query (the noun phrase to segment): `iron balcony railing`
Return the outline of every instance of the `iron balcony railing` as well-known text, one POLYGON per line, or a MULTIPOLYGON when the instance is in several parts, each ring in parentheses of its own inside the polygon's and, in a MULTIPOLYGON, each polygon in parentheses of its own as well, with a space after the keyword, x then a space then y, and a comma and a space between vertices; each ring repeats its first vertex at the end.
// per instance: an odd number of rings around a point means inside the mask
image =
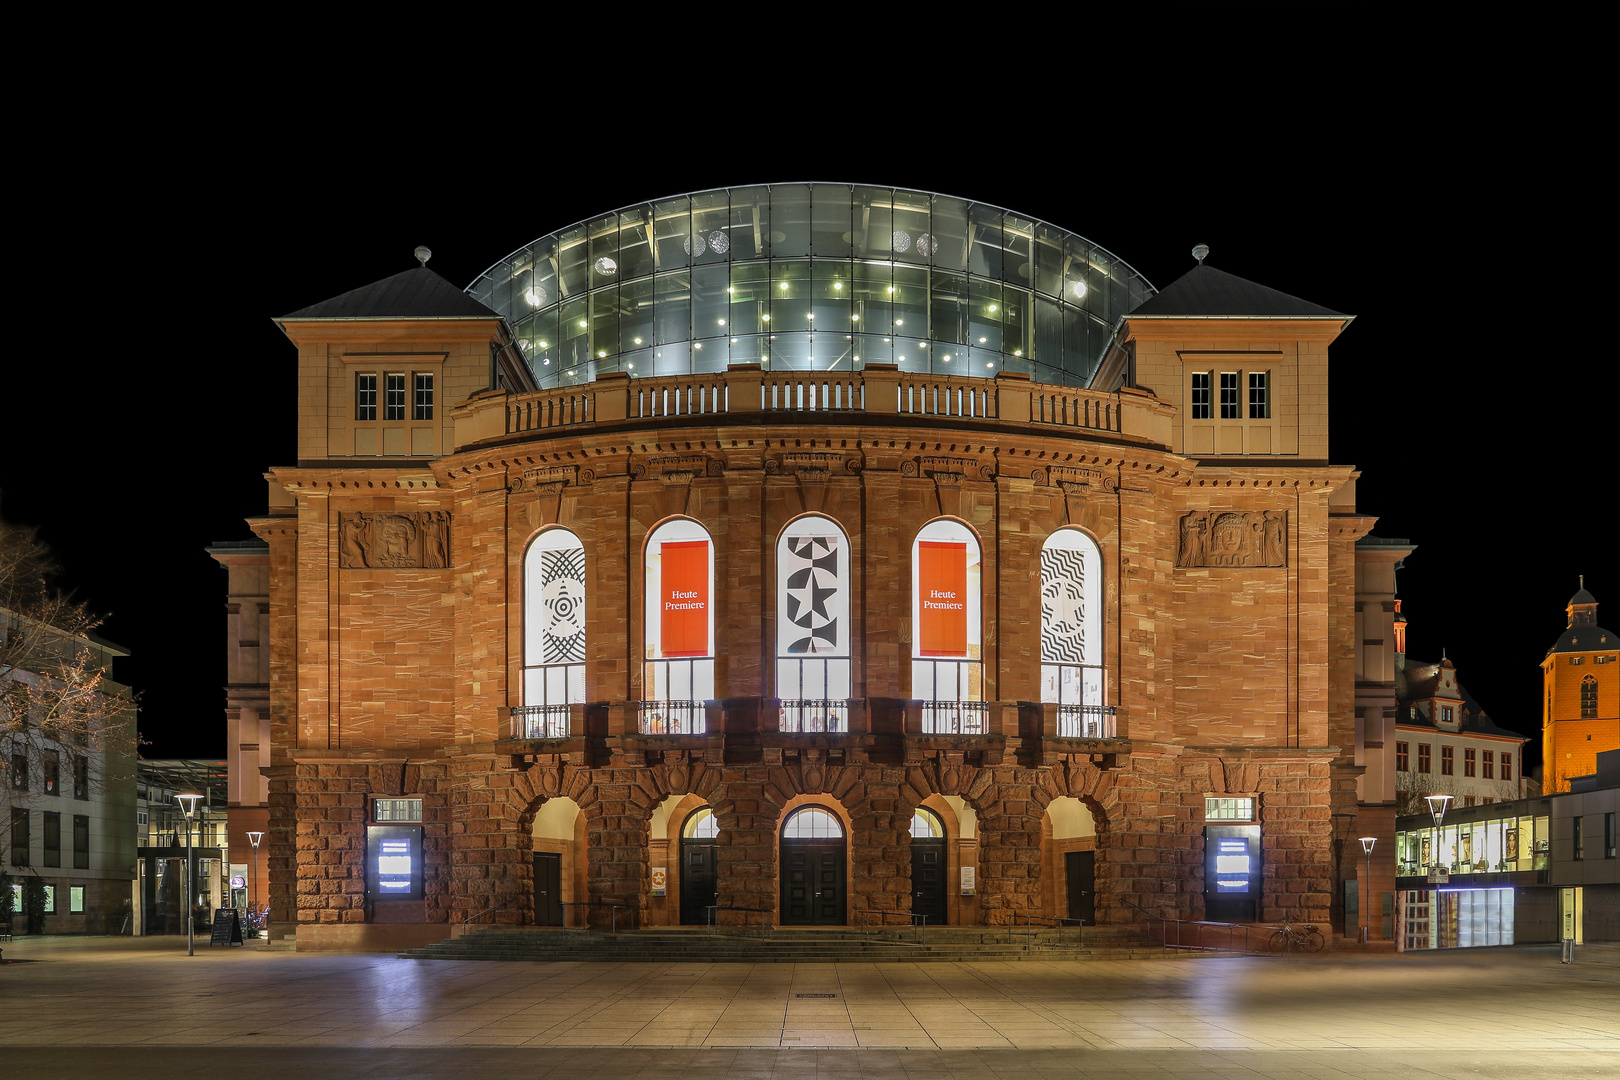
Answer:
POLYGON ((1117 733, 1116 720, 1116 706, 1061 704, 1057 708, 1057 736, 1069 738, 1115 738, 1117 733))
POLYGON ((849 713, 848 702, 843 700, 785 699, 781 701, 779 731, 789 733, 842 733, 849 731, 849 713))
POLYGON ((921 729, 924 734, 985 735, 988 731, 989 703, 981 701, 923 701, 921 709, 921 729))
POLYGON ((705 734, 707 730, 705 702, 697 700, 638 701, 638 731, 644 735, 690 735, 705 734))
POLYGON ((513 708, 514 737, 522 739, 544 739, 565 738, 570 735, 571 706, 567 704, 527 705, 513 708))

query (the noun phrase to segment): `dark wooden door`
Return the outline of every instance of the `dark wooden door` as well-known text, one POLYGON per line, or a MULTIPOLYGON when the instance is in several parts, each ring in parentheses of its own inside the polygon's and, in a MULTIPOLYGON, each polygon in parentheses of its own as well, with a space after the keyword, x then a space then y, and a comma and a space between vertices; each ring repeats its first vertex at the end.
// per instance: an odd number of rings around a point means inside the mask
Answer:
POLYGON ((710 840, 681 839, 680 920, 683 925, 705 925, 708 921, 708 907, 717 901, 717 842, 710 840))
POLYGON ((916 915, 927 915, 927 926, 945 925, 947 919, 946 864, 945 840, 913 838, 911 842, 912 913, 916 915))
POLYGON ((563 926, 563 910, 561 898, 561 853, 549 852, 535 852, 533 856, 534 877, 535 923, 541 926, 563 926))
POLYGON ((1066 854, 1066 871, 1068 902, 1068 918, 1084 920, 1085 925, 1095 925, 1095 851, 1071 851, 1066 854))
POLYGON ((845 843, 841 840, 784 840, 781 851, 781 922, 785 925, 844 925, 847 921, 845 902, 845 843))

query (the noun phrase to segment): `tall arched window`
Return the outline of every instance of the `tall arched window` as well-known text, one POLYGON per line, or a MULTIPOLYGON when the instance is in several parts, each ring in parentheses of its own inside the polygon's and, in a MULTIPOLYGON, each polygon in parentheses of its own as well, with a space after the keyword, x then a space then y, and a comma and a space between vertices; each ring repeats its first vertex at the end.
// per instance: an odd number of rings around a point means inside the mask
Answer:
POLYGON ((912 697, 921 700, 924 733, 982 734, 986 731, 987 707, 984 700, 981 611, 982 556, 979 543, 972 531, 958 521, 939 519, 925 525, 914 541, 912 551, 912 697))
POLYGON ((645 627, 643 685, 639 730, 645 734, 697 734, 706 731, 704 703, 714 697, 713 544, 707 531, 695 521, 677 518, 656 528, 647 540, 644 567, 645 627))
POLYGON ((1581 716, 1583 719, 1590 718, 1596 718, 1598 714, 1598 683, 1595 677, 1587 674, 1582 681, 1580 695, 1581 716))
POLYGON ((813 515, 796 519, 784 529, 777 546, 777 696, 781 701, 781 731, 848 731, 848 700, 851 696, 849 541, 843 530, 832 519, 813 515))
POLYGON ((1102 638, 1102 574, 1100 549, 1091 537, 1077 529, 1067 528, 1054 532, 1043 545, 1041 556, 1041 601, 1042 701, 1058 704, 1058 734, 1067 737, 1111 737, 1105 707, 1102 638))
POLYGON ((566 737, 569 733, 569 705, 585 701, 586 617, 585 557, 581 539, 566 529, 546 529, 531 543, 525 557, 524 656, 524 702, 521 714, 521 738, 566 737))

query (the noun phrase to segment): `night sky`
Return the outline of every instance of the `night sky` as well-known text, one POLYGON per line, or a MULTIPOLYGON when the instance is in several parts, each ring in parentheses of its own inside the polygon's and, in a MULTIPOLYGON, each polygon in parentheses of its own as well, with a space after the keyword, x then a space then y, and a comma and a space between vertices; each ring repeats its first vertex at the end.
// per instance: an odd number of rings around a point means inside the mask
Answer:
POLYGON ((101 186, 40 174, 28 181, 43 220, 64 224, 13 241, 12 263, 28 259, 12 352, 0 364, 0 516, 39 527, 66 567, 63 583, 108 616, 102 634, 132 650, 117 674, 139 690, 147 756, 219 756, 224 750, 225 573, 203 550, 212 541, 250 537, 243 518, 264 512, 266 467, 293 463, 295 351, 270 319, 415 265, 414 246, 432 247, 431 268, 463 287, 492 262, 544 233, 625 204, 708 187, 818 180, 916 187, 996 204, 1066 227, 1115 252, 1161 288, 1192 267, 1191 246, 1208 243, 1210 265, 1357 317, 1331 349, 1332 460, 1360 468, 1359 508, 1381 518, 1375 532, 1418 544, 1399 580, 1416 658, 1452 657, 1466 686, 1500 724, 1532 736, 1539 730, 1539 662, 1564 625, 1563 608, 1583 572, 1607 625, 1620 627, 1620 579, 1614 571, 1613 351, 1598 341, 1585 250, 1612 233, 1612 216, 1584 161, 1507 151, 1533 141, 1534 108, 1503 120, 1479 93, 1434 84, 1406 95, 1362 95, 1362 57, 1292 71, 1287 85, 1266 78, 1162 89, 1163 97, 1093 110, 987 102, 983 110, 899 94, 883 115, 811 109, 815 91, 704 121, 697 91, 668 102, 644 93, 635 109, 496 119, 457 107, 408 129, 339 134, 309 131, 257 98, 228 130, 182 115, 173 126, 124 131, 107 151, 124 183, 101 186))

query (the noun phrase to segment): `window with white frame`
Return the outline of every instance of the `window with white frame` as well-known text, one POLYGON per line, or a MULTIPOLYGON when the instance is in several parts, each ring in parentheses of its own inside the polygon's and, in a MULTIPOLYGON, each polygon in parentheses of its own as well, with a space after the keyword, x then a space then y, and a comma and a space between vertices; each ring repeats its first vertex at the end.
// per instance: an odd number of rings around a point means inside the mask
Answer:
POLYGON ((1239 395, 1239 374, 1235 372, 1221 372, 1220 377, 1220 406, 1222 419, 1239 419, 1241 415, 1239 395))
POLYGON ((983 734, 985 715, 982 658, 981 595, 982 562, 981 547, 973 532, 957 520, 937 519, 921 528, 912 546, 912 698, 923 700, 923 731, 932 733, 983 734))
POLYGON ((849 540, 839 524, 820 515, 806 515, 789 523, 777 544, 776 692, 781 702, 781 731, 848 731, 848 700, 851 694, 849 540))
POLYGON ((690 519, 674 519, 659 526, 648 536, 644 557, 644 642, 642 731, 651 734, 688 734, 703 732, 703 702, 714 697, 713 543, 705 527, 690 519))
POLYGON ((406 375, 402 373, 387 373, 384 377, 384 420, 404 420, 406 411, 406 375))
POLYGON ((377 419, 378 377, 375 373, 358 373, 356 377, 356 421, 373 421, 377 419))
POLYGON ((1212 372, 1194 372, 1191 377, 1191 419, 1212 419, 1212 372))
POLYGON ((1041 701, 1059 705, 1058 735, 1069 737, 1103 737, 1112 733, 1105 730, 1102 641, 1102 561, 1099 547, 1089 535, 1073 527, 1056 530, 1041 547, 1041 701))
POLYGON ((524 652, 524 695, 523 730, 518 733, 523 738, 563 737, 569 734, 569 704, 585 702, 586 620, 586 574, 584 545, 578 536, 565 528, 555 528, 542 531, 530 545, 525 557, 524 652))
POLYGON ((416 372, 413 376, 413 420, 433 420, 434 378, 432 373, 416 372))
POLYGON ((1248 375, 1249 405, 1249 419, 1270 419, 1269 372, 1261 371, 1251 371, 1248 375))

